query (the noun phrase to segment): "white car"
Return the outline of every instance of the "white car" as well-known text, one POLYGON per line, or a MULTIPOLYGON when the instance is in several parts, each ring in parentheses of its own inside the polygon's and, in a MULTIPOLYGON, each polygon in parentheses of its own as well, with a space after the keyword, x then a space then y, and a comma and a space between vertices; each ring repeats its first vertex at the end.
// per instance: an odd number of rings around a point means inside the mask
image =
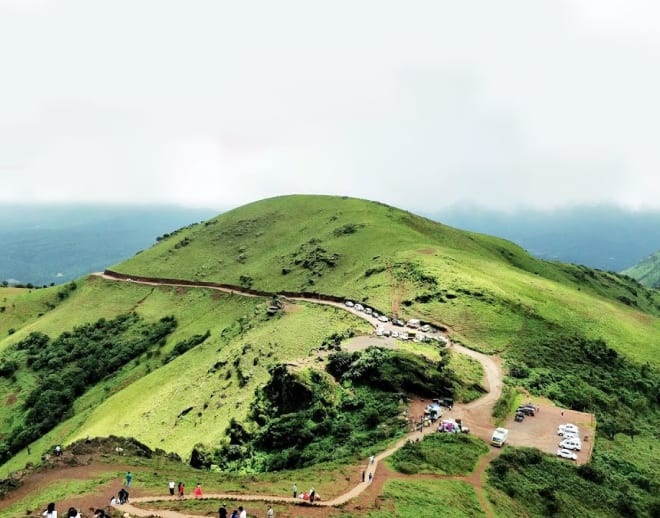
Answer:
POLYGON ((347 300, 346 302, 345 300, 345 306, 350 308, 355 306, 355 304, 351 301, 347 300))
POLYGON ((384 315, 380 315, 379 317, 378 315, 378 320, 382 322, 388 322, 388 317, 384 315))
POLYGON ((426 324, 422 326, 421 326, 420 330, 426 333, 431 331, 431 326, 427 324, 426 324))
POLYGON ((396 338, 400 337, 399 336, 399 333, 396 331, 392 331, 391 333, 391 337, 396 338))
POLYGON ((577 454, 574 453, 567 449, 558 449, 556 455, 559 457, 576 461, 577 459, 577 454))
POLYGON ((376 335, 379 336, 383 336, 384 332, 384 329, 382 327, 378 327, 376 330, 376 335))
POLYGON ((354 309, 358 311, 364 311, 364 306, 358 303, 359 304, 355 304, 354 309))
POLYGON ((364 310, 366 314, 367 314, 371 315, 373 311, 371 308, 367 307, 364 310))
POLYGON ((565 439, 559 443, 559 448, 580 451, 581 449, 581 442, 576 438, 569 438, 565 439))
POLYGON ((577 426, 573 424, 561 424, 563 425, 559 425, 557 433, 561 436, 567 436, 567 434, 569 434, 577 436, 579 435, 579 430, 577 426))
POLYGON ((408 333, 400 333, 399 338, 404 341, 409 339, 409 337, 408 333))
POLYGON ((380 314, 374 311, 372 314, 373 317, 377 319, 378 319, 380 315, 378 315, 380 314))

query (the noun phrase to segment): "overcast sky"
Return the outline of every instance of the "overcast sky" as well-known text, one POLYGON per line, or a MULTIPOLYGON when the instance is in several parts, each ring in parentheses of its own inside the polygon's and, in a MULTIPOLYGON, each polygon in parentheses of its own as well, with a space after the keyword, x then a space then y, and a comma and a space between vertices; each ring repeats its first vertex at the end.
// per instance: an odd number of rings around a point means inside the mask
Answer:
POLYGON ((324 193, 356 196, 425 211, 466 203, 493 208, 554 208, 573 204, 614 203, 633 209, 660 209, 660 2, 627 0, 517 1, 337 1, 132 1, 0 0, 0 202, 161 202, 222 209, 282 193, 324 193))

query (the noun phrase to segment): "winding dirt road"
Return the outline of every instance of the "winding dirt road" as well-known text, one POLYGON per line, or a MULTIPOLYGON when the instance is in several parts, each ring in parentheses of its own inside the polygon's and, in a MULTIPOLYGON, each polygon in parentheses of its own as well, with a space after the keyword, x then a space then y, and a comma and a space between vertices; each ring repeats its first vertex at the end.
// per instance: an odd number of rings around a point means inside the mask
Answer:
MULTIPOLYGON (((491 416, 494 405, 501 395, 503 378, 500 358, 477 352, 451 342, 448 347, 457 352, 466 355, 480 362, 484 370, 484 383, 487 393, 482 397, 467 404, 455 404, 451 410, 444 413, 443 417, 461 418, 470 428, 470 432, 485 441, 489 443, 493 427, 491 416)), ((242 291, 238 288, 230 288, 218 286, 198 285, 185 280, 179 283, 175 281, 162 282, 156 279, 135 278, 105 272, 92 274, 113 281, 129 282, 154 286, 171 286, 210 289, 233 294, 253 297, 262 296, 242 291)), ((136 507, 134 503, 146 503, 154 501, 179 501, 179 497, 159 496, 147 496, 131 499, 131 503, 114 507, 133 516, 172 518, 188 518, 196 516, 169 510, 153 510, 136 507)), ((493 516, 492 510, 483 492, 482 477, 489 462, 501 451, 491 448, 490 454, 484 455, 473 473, 466 477, 442 477, 451 479, 464 480, 474 488, 486 516, 493 516)), ((372 465, 368 460, 360 469, 376 474, 380 461, 388 457, 405 445, 408 441, 420 439, 427 434, 434 432, 435 428, 431 426, 408 434, 394 445, 376 456, 372 465)), ((367 314, 348 307, 339 302, 321 300, 311 297, 287 297, 287 299, 331 306, 344 310, 370 323, 374 328, 380 326, 391 331, 400 330, 389 322, 381 322, 367 314)), ((204 494, 205 499, 224 499, 234 501, 256 501, 294 505, 300 503, 299 499, 271 495, 241 495, 233 494, 204 494)), ((332 499, 314 503, 315 506, 330 507, 339 506, 360 495, 371 486, 369 481, 359 483, 348 491, 332 499)), ((394 347, 395 340, 378 338, 385 347, 394 347)), ((426 335, 433 336, 432 332, 426 335)))

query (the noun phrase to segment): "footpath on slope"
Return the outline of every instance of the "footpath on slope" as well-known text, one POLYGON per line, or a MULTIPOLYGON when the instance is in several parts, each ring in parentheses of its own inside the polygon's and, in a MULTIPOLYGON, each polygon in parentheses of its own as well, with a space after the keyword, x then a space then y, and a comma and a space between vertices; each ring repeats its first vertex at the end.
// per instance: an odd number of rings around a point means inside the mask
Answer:
MULTIPOLYGON (((483 354, 455 343, 449 343, 450 347, 457 352, 468 356, 480 362, 484 370, 486 395, 467 404, 457 404, 444 416, 462 418, 464 422, 469 424, 471 433, 489 443, 493 427, 491 419, 492 409, 502 392, 502 372, 499 358, 483 354)), ((263 293, 256 294, 250 290, 209 283, 196 283, 192 281, 184 281, 151 279, 142 277, 138 278, 106 271, 106 272, 94 274, 107 280, 129 282, 154 286, 169 286, 211 289, 237 295, 261 297, 280 295, 276 293, 263 293)), ((147 503, 153 501, 179 501, 179 497, 162 496, 158 497, 145 497, 131 499, 131 504, 117 505, 116 508, 135 516, 159 516, 163 518, 186 518, 194 515, 165 510, 156 511, 135 507, 132 503, 147 503)), ((483 458, 473 473, 468 477, 449 477, 464 480, 473 486, 486 516, 492 516, 492 512, 482 490, 481 479, 488 464, 500 451, 491 448, 491 452, 483 458)), ((348 307, 343 302, 312 297, 286 296, 287 299, 332 306, 342 309, 370 323, 373 327, 380 326, 391 331, 396 330, 391 322, 381 322, 367 314, 348 307)), ((410 441, 420 440, 426 435, 435 431, 435 427, 427 427, 419 431, 410 432, 391 447, 375 456, 373 464, 368 463, 364 469, 375 474, 380 461, 390 456, 410 441)), ((301 503, 300 499, 287 497, 263 495, 244 495, 232 494, 204 494, 205 499, 223 499, 237 501, 257 501, 295 505, 301 503)), ((370 481, 359 483, 350 490, 332 499, 314 503, 313 506, 333 507, 341 505, 358 496, 370 487, 370 481)), ((383 343, 390 343, 394 340, 387 340, 383 343)), ((433 333, 425 333, 431 337, 433 333)))

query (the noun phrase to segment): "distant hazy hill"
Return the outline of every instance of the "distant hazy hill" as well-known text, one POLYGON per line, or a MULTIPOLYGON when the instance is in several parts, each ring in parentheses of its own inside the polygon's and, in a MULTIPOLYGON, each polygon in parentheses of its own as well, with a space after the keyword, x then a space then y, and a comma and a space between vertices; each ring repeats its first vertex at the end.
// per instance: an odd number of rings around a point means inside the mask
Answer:
POLYGON ((157 237, 192 223, 212 216, 218 212, 201 209, 189 209, 171 206, 104 206, 0 206, 0 281, 12 279, 25 284, 30 283, 37 285, 65 282, 90 272, 101 270, 112 264, 125 259, 156 242, 157 237))
POLYGON ((636 265, 621 272, 636 279, 642 284, 648 287, 660 288, 660 251, 658 251, 646 258, 636 265))
POLYGON ((507 213, 474 208, 450 209, 429 213, 428 216, 437 221, 463 229, 495 235, 514 241, 535 256, 543 259, 582 264, 595 268, 617 272, 629 267, 660 248, 660 212, 644 211, 634 212, 611 206, 579 207, 549 211, 520 210, 507 213))

